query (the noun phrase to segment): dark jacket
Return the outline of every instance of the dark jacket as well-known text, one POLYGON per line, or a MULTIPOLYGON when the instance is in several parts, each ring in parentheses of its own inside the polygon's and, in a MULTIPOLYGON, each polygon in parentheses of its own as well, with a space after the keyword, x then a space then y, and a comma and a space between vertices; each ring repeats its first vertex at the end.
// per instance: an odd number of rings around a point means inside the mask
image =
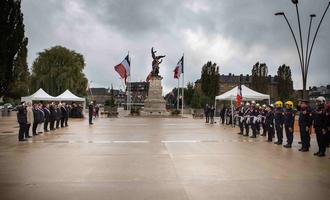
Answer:
POLYGON ((307 127, 308 125, 308 127, 312 125, 312 114, 310 110, 311 109, 307 109, 305 110, 301 110, 299 114, 299 126, 303 126, 307 127))
POLYGON ((294 127, 295 117, 295 113, 293 109, 286 109, 285 113, 284 114, 284 123, 286 127, 294 128, 292 127, 294 127))
POLYGON ((44 109, 38 109, 39 117, 39 121, 37 122, 41 123, 45 121, 45 114, 43 110, 44 109))
POLYGON ((320 107, 316 108, 313 112, 313 127, 316 128, 326 129, 327 128, 327 124, 326 119, 327 118, 325 109, 323 107, 320 107))
POLYGON ((24 106, 18 106, 17 111, 17 119, 18 123, 22 124, 26 124, 27 122, 27 112, 24 106))
POLYGON ((267 127, 272 128, 274 127, 274 114, 271 110, 270 112, 267 112, 266 116, 265 123, 267 127))
POLYGON ((61 112, 61 118, 66 118, 67 115, 67 111, 65 107, 63 106, 60 108, 61 112))
POLYGON ((55 119, 58 120, 60 120, 61 116, 61 109, 58 107, 56 110, 56 115, 55 119))
POLYGON ((49 121, 50 119, 50 114, 51 114, 49 109, 46 107, 43 108, 43 109, 45 116, 45 121, 49 121))
POLYGON ((276 108, 274 111, 274 113, 275 123, 279 125, 283 125, 284 121, 284 116, 283 109, 281 108, 276 108))
POLYGON ((56 118, 56 112, 54 106, 50 106, 49 111, 50 109, 50 121, 54 121, 56 118))
POLYGON ((37 124, 38 123, 40 122, 40 115, 37 109, 34 108, 32 109, 33 113, 33 123, 37 124))
POLYGON ((89 115, 93 115, 94 107, 91 103, 89 106, 89 115))

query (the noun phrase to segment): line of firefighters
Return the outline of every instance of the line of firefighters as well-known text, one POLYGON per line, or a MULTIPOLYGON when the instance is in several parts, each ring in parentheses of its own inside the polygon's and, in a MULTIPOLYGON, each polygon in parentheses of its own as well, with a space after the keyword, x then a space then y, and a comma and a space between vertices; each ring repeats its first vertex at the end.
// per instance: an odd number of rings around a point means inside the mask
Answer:
POLYGON ((260 132, 262 127, 262 132, 261 136, 268 136, 268 142, 272 142, 276 132, 277 141, 274 143, 281 146, 283 142, 283 129, 285 130, 287 142, 284 146, 286 148, 291 148, 293 143, 294 133, 295 116, 298 111, 299 118, 298 120, 300 133, 301 142, 298 142, 302 145, 299 151, 304 152, 309 151, 310 145, 310 135, 313 126, 314 128, 319 149, 314 155, 321 157, 325 157, 326 148, 329 147, 330 137, 330 103, 327 104, 325 98, 321 96, 316 99, 316 108, 311 108, 308 100, 302 100, 298 103, 296 111, 293 107, 293 102, 289 101, 285 102, 285 108, 283 108, 283 102, 278 101, 273 105, 266 105, 260 106, 253 101, 250 103, 243 104, 235 110, 235 118, 238 122, 240 129, 239 135, 249 136, 251 128, 252 132, 251 138, 256 138, 260 132))

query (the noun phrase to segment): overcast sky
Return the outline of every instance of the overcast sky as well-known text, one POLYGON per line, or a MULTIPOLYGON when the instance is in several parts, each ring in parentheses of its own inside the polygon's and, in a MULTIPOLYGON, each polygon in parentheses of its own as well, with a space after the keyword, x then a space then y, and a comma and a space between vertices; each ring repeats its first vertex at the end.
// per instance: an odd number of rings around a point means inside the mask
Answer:
MULTIPOLYGON (((122 61, 129 50, 131 58, 132 80, 137 81, 144 80, 151 69, 151 59, 150 50, 152 46, 161 54, 165 53, 166 57, 160 67, 160 73, 163 77, 164 88, 166 92, 177 85, 177 81, 173 77, 173 69, 184 52, 185 58, 185 82, 194 81, 199 78, 202 65, 210 60, 217 63, 220 67, 220 74, 246 74, 251 72, 251 68, 257 61, 267 63, 270 75, 275 75, 279 65, 284 64, 291 66, 295 88, 302 88, 301 73, 297 53, 288 28, 283 18, 273 16, 276 11, 284 11, 295 28, 297 24, 294 7, 290 0, 166 0, 160 1, 147 0, 22 0, 22 7, 26 34, 29 39, 29 48, 28 62, 30 67, 39 52, 56 45, 61 45, 74 50, 84 55, 86 63, 85 73, 89 81, 93 81, 92 86, 113 86, 117 88, 124 87, 113 67, 122 61)), ((317 39, 311 60, 308 86, 330 84, 329 78, 330 70, 330 11, 325 18, 317 39)), ((317 15, 314 26, 314 30, 330 0, 300 0, 300 8, 304 32, 302 37, 306 38, 309 19, 309 14, 313 13, 317 15)))

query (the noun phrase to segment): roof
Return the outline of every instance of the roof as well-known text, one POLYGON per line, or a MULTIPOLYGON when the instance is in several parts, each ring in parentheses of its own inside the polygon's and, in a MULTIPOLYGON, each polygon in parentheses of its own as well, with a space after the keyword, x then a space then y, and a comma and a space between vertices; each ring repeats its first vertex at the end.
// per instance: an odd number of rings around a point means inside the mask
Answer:
POLYGON ((77 96, 75 95, 67 89, 66 91, 65 91, 60 95, 56 97, 57 100, 62 101, 85 101, 85 99, 77 96))
MULTIPOLYGON (((242 99, 246 101, 247 100, 259 100, 270 99, 270 95, 260 93, 253 90, 244 85, 242 85, 241 88, 242 95, 242 99)), ((216 100, 236 100, 237 93, 238 91, 238 86, 237 86, 232 89, 228 91, 221 95, 215 97, 216 100)))
POLYGON ((50 101, 56 100, 56 97, 54 97, 45 92, 41 87, 40 89, 33 94, 29 96, 21 97, 21 101, 50 101))

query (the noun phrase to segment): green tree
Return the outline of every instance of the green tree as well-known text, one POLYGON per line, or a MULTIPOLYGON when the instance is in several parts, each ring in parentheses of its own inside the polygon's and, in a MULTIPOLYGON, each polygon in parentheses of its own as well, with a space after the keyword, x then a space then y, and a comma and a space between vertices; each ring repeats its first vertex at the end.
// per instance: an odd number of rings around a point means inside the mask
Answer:
POLYGON ((27 62, 27 52, 28 38, 25 38, 20 47, 17 55, 14 61, 13 70, 13 74, 14 80, 10 83, 9 88, 9 93, 12 98, 17 99, 21 97, 21 96, 25 96, 28 95, 29 91, 29 85, 30 75, 27 62))
POLYGON ((206 96, 210 99, 214 99, 214 97, 218 94, 219 88, 219 68, 216 63, 211 63, 213 62, 209 61, 202 67, 201 82, 201 88, 204 95, 206 96))
POLYGON ((268 68, 266 64, 257 62, 253 67, 252 69, 252 73, 251 88, 255 90, 262 93, 267 93, 268 91, 268 82, 267 78, 268 74, 268 68))
POLYGON ((21 0, 1 0, 0 3, 0 97, 3 96, 7 97, 10 96, 10 83, 12 83, 14 79, 14 61, 20 48, 21 47, 25 37, 24 32, 23 15, 21 11, 21 0))
POLYGON ((74 94, 81 96, 85 96, 88 82, 83 72, 85 66, 84 57, 80 54, 61 46, 56 46, 39 53, 39 55, 34 62, 32 68, 31 82, 32 88, 35 91, 40 88, 42 88, 51 95, 56 96, 60 94, 67 89, 71 90, 74 94))
POLYGON ((278 95, 281 100, 289 100, 291 97, 292 99, 293 89, 293 84, 290 67, 284 64, 280 66, 279 67, 277 72, 278 84, 278 95))
POLYGON ((191 102, 193 97, 194 91, 194 87, 193 83, 188 82, 190 83, 187 84, 187 88, 185 88, 184 95, 185 106, 186 105, 191 106, 191 102))

